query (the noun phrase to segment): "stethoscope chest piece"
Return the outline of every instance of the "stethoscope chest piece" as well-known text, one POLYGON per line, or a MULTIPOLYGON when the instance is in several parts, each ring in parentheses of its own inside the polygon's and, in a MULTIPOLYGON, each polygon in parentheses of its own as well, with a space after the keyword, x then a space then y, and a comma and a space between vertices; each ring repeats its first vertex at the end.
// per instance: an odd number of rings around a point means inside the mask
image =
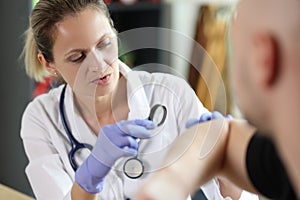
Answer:
POLYGON ((126 161, 123 166, 123 170, 126 176, 132 179, 136 179, 142 176, 144 172, 144 168, 143 163, 136 157, 134 157, 127 160, 126 161))

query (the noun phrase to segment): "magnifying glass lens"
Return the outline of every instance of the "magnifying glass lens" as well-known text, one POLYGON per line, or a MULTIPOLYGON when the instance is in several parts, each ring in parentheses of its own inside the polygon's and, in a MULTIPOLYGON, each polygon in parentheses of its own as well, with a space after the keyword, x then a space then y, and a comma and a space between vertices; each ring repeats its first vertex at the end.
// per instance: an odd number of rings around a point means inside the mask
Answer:
POLYGON ((125 163, 123 167, 123 170, 126 176, 133 179, 140 178, 138 177, 142 176, 144 169, 144 167, 142 163, 139 159, 135 158, 129 158, 125 163))
POLYGON ((151 111, 148 119, 153 121, 157 126, 159 126, 163 124, 166 118, 167 112, 167 110, 165 106, 158 104, 154 106, 151 109, 151 111))

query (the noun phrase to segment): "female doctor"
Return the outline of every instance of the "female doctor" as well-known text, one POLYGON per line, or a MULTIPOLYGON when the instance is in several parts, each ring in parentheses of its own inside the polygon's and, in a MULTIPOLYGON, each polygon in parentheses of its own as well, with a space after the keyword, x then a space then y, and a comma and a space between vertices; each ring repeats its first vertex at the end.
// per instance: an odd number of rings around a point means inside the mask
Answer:
MULTIPOLYGON (((153 171, 157 170, 168 147, 177 136, 185 129, 184 125, 188 119, 196 117, 207 111, 198 100, 193 91, 185 81, 171 75, 138 71, 132 71, 123 63, 118 60, 118 54, 117 35, 105 4, 100 0, 40 0, 32 11, 25 47, 25 61, 27 74, 37 81, 42 81, 44 77, 50 75, 63 80, 64 84, 36 98, 27 106, 22 118, 21 136, 29 161, 26 172, 36 198, 41 200, 78 199, 126 199, 134 196, 142 183, 153 171), (153 108, 160 104, 164 123, 158 124, 153 122, 153 108), (133 173, 129 170, 134 168, 133 173)), ((223 199, 215 179, 207 183, 202 189, 208 199, 223 199)))

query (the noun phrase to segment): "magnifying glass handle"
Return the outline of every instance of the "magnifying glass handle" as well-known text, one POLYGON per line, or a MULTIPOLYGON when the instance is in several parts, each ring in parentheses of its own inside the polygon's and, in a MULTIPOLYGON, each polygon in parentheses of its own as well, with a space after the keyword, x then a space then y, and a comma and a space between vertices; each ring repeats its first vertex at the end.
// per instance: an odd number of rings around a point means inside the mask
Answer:
MULTIPOLYGON (((137 151, 138 153, 139 149, 141 139, 139 138, 136 139, 136 140, 138 144, 137 151)), ((134 157, 138 157, 138 154, 137 155, 134 157)))

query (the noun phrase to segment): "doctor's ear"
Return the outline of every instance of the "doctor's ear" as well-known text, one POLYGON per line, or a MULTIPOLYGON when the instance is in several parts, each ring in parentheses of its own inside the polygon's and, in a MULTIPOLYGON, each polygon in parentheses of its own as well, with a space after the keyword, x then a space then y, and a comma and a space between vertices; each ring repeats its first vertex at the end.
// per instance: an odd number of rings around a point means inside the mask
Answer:
POLYGON ((278 45, 276 40, 271 34, 267 33, 261 33, 254 36, 254 42, 253 40, 254 50, 254 65, 256 72, 257 79, 263 87, 270 87, 274 85, 279 75, 279 69, 280 65, 279 58, 279 52, 278 45))
POLYGON ((44 55, 40 52, 39 52, 37 56, 39 61, 40 61, 40 62, 47 70, 51 75, 56 76, 57 76, 57 71, 53 65, 52 67, 52 64, 45 59, 44 55))

